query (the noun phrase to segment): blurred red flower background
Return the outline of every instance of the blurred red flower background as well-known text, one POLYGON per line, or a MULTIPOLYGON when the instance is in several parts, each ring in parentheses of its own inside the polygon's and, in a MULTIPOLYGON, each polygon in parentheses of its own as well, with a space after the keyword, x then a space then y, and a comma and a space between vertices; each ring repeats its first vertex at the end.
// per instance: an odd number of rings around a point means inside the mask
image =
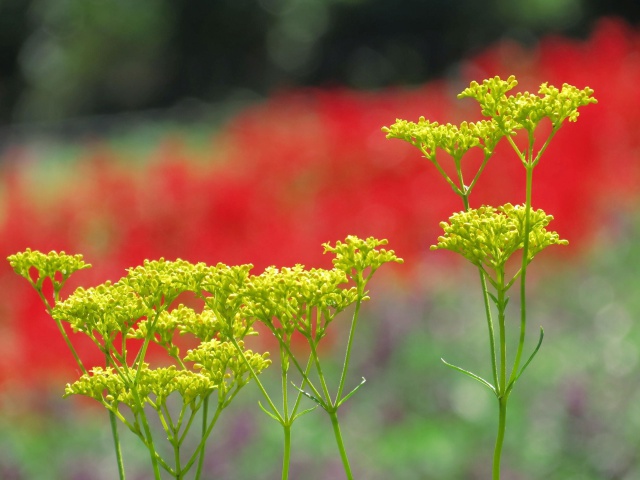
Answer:
MULTIPOLYGON (((587 41, 550 37, 531 50, 505 41, 462 63, 455 77, 417 87, 363 93, 341 89, 286 91, 239 113, 212 134, 207 152, 191 152, 179 135, 168 135, 142 164, 104 142, 87 145, 82 156, 69 163, 49 162, 25 146, 6 151, 0 169, 3 213, 0 225, 0 252, 3 257, 26 248, 83 253, 94 268, 78 273, 68 286, 90 285, 117 279, 146 258, 175 258, 212 263, 254 263, 256 272, 269 265, 330 266, 330 259, 322 255, 321 243, 342 239, 349 234, 385 238, 406 264, 394 268, 398 277, 408 283, 430 274, 429 268, 444 268, 447 254, 428 252, 439 233, 439 223, 461 208, 459 200, 415 148, 401 142, 386 140, 380 129, 400 118, 415 120, 421 115, 434 121, 455 123, 479 117, 479 110, 472 100, 457 100, 455 96, 473 80, 515 74, 520 83, 518 89, 536 91, 542 82, 592 87, 599 104, 582 109, 578 123, 563 126, 535 171, 534 206, 556 216, 552 227, 572 244, 550 255, 577 255, 591 245, 595 235, 605 231, 614 238, 621 219, 635 208, 640 177, 638 124, 640 115, 640 33, 615 18, 601 22, 587 41)), ((5 382, 25 379, 34 383, 74 368, 63 341, 30 287, 15 275, 6 262, 0 265, 0 286, 5 296, 0 315, 0 374, 5 382)), ((522 202, 524 171, 505 143, 486 169, 471 200, 474 205, 522 202)), ((100 363, 90 344, 79 349, 100 363)))

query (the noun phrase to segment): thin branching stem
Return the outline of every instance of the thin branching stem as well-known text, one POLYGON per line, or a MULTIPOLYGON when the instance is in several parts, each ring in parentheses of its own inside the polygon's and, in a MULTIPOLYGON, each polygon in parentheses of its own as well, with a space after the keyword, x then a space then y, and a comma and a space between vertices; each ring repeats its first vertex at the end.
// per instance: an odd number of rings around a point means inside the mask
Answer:
MULTIPOLYGON (((493 386, 497 389, 498 381, 498 371, 496 355, 495 334, 490 302, 489 293, 487 286, 487 277, 493 285, 494 283, 481 265, 478 268, 485 312, 489 339, 491 366, 492 366, 493 386)), ((469 201, 468 196, 461 196, 464 206, 465 211, 469 211, 470 207, 469 201)), ((484 165, 488 159, 486 156, 483 165, 484 165)))
POLYGON ((332 411, 328 412, 331 420, 335 438, 336 440, 343 464, 343 466, 347 480, 353 480, 353 476, 349 462, 346 452, 337 415, 337 409, 332 411))
POLYGON ((355 309, 352 319, 349 333, 343 366, 338 388, 336 395, 335 401, 336 405, 340 402, 345 385, 347 373, 350 361, 351 354, 357 323, 364 294, 364 285, 365 283, 361 277, 361 272, 358 272, 358 277, 359 279, 357 283, 358 293, 355 309))

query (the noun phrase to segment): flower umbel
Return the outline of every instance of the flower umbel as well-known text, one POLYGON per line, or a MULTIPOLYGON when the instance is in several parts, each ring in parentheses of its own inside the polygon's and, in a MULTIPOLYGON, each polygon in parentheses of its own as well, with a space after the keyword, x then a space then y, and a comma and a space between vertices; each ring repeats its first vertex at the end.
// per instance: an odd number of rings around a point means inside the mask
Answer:
POLYGON ((281 335, 283 339, 288 338, 297 330, 307 337, 314 335, 317 341, 324 336, 327 326, 337 314, 355 302, 357 298, 355 287, 341 286, 349 281, 342 270, 305 269, 301 264, 290 268, 281 268, 269 267, 260 275, 251 277, 241 295, 244 303, 243 315, 256 318, 273 330, 275 334, 281 335), (274 325, 274 319, 280 323, 274 325))
POLYGON ((437 122, 431 122, 423 117, 420 117, 417 123, 399 119, 391 126, 382 128, 388 139, 395 138, 404 140, 420 149, 426 158, 433 162, 436 161, 436 149, 439 148, 455 158, 460 158, 472 148, 479 147, 486 153, 492 153, 503 134, 497 128, 497 124, 491 120, 482 120, 478 122, 463 122, 458 126, 449 123, 442 125, 437 122))
POLYGON ((460 197, 467 199, 470 193, 504 133, 493 119, 476 122, 462 122, 459 127, 451 124, 441 125, 436 122, 431 122, 420 116, 418 123, 397 119, 395 124, 390 127, 383 127, 382 131, 386 133, 386 138, 396 138, 404 140, 417 147, 420 151, 436 168, 440 174, 460 197), (462 158, 473 148, 482 149, 484 159, 470 183, 466 183, 463 175, 462 158), (456 175, 453 179, 443 168, 438 157, 438 150, 442 150, 453 159, 456 175))
POLYGON ((370 237, 365 240, 349 235, 344 242, 337 241, 334 247, 327 243, 323 244, 325 253, 330 252, 336 256, 332 261, 336 268, 343 271, 347 276, 355 282, 361 292, 364 291, 364 287, 378 268, 382 265, 389 262, 404 263, 403 259, 398 258, 393 250, 379 249, 378 247, 385 245, 389 242, 386 239, 380 240, 370 237), (364 278, 364 272, 368 270, 368 275, 364 278))
MULTIPOLYGON (((524 244, 526 211, 524 205, 512 205, 508 203, 498 208, 486 206, 453 214, 448 221, 440 224, 444 231, 444 235, 439 237, 436 245, 431 246, 431 250, 444 249, 458 253, 478 267, 495 271, 503 268, 510 257, 517 251, 523 249, 524 244)), ((551 245, 567 245, 569 241, 561 239, 557 233, 546 229, 554 217, 539 209, 530 211, 529 247, 527 257, 529 263, 540 251, 551 245)))
POLYGON ((83 256, 79 254, 73 255, 69 255, 62 251, 60 252, 52 251, 47 254, 27 249, 23 252, 17 253, 8 257, 8 260, 11 266, 17 274, 25 278, 35 288, 41 288, 45 279, 49 278, 53 283, 55 291, 59 291, 68 278, 75 272, 79 270, 90 268, 92 266, 84 262, 83 256), (31 274, 34 270, 38 273, 38 277, 34 279, 31 274))
POLYGON ((72 328, 74 332, 82 332, 89 336, 101 349, 106 348, 118 333, 124 334, 142 317, 150 314, 151 310, 136 293, 125 284, 106 282, 100 286, 85 289, 80 287, 64 301, 57 303, 52 312, 52 316, 55 320, 68 322, 72 328), (96 337, 96 332, 100 338, 96 337))
MULTIPOLYGON (((247 384, 251 379, 250 371, 257 375, 271 364, 268 353, 261 354, 248 350, 243 350, 244 359, 240 358, 240 354, 232 343, 214 339, 207 342, 204 342, 194 349, 189 351, 183 360, 194 362, 194 368, 211 381, 213 385, 225 395, 234 388, 238 389, 247 384)), ((244 348, 244 342, 238 341, 239 347, 244 348)))
POLYGON ((483 115, 495 119, 505 134, 511 135, 515 130, 523 128, 532 133, 543 118, 548 118, 556 129, 567 119, 572 122, 577 121, 579 107, 597 103, 596 99, 592 97, 594 90, 588 87, 581 89, 565 83, 561 90, 545 82, 540 87, 537 95, 527 91, 518 93, 514 95, 506 96, 506 92, 515 87, 518 83, 514 76, 510 76, 506 81, 496 77, 483 81, 482 86, 474 81, 469 87, 459 94, 458 98, 474 98, 481 107, 483 115))
POLYGON ((239 293, 249 278, 249 273, 254 266, 250 264, 231 266, 219 263, 217 265, 209 268, 201 283, 202 296, 208 309, 212 311, 222 327, 221 331, 226 338, 240 338, 252 333, 251 319, 244 315, 240 315, 242 303, 239 293))

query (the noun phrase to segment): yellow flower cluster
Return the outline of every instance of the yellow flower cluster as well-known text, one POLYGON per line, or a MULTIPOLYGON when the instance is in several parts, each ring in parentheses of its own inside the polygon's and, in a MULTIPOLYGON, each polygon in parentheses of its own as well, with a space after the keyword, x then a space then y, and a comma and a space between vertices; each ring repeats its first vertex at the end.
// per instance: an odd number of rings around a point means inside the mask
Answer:
MULTIPOLYGON (((430 246, 432 250, 439 249, 451 250, 460 254, 475 265, 497 271, 503 269, 508 259, 517 251, 523 248, 525 236, 526 208, 522 205, 507 204, 498 208, 487 206, 456 213, 450 217, 449 222, 440 222, 445 234, 439 237, 437 245, 430 246)), ((545 230, 553 218, 540 209, 529 211, 530 219, 529 243, 527 264, 541 251, 551 245, 567 245, 569 241, 560 239, 558 233, 545 230)))
POLYGON ((52 312, 53 319, 69 322, 74 332, 81 332, 93 337, 93 332, 97 332, 108 344, 117 333, 126 333, 140 318, 150 314, 151 310, 145 303, 141 297, 124 283, 116 283, 106 282, 98 286, 86 289, 79 287, 67 299, 56 304, 52 312))
POLYGON ((251 326, 252 321, 245 316, 240 315, 241 301, 238 294, 246 283, 253 265, 249 264, 234 266, 228 266, 219 262, 216 266, 209 268, 201 283, 201 287, 204 294, 203 298, 207 308, 212 311, 224 327, 221 331, 227 337, 241 338, 253 332, 251 326))
POLYGON ((175 261, 168 261, 162 258, 158 260, 144 260, 143 265, 128 269, 128 274, 118 282, 127 286, 144 300, 145 304, 150 308, 159 308, 163 305, 169 305, 181 292, 192 291, 191 288, 197 288, 197 280, 201 279, 206 273, 207 266, 203 263, 195 264, 179 259, 175 261))
POLYGON ((565 119, 575 122, 579 116, 578 108, 598 101, 592 97, 594 90, 588 87, 581 89, 565 83, 560 90, 545 83, 541 85, 536 95, 526 91, 510 96, 504 95, 518 84, 514 76, 510 76, 506 81, 496 77, 484 80, 482 84, 471 82, 470 86, 458 95, 459 98, 474 98, 480 104, 483 115, 494 118, 505 132, 509 134, 515 130, 523 128, 531 133, 543 118, 548 118, 555 127, 559 127, 565 119))
POLYGON ((335 316, 357 300, 357 293, 355 287, 340 286, 348 282, 348 278, 342 270, 306 269, 301 264, 294 267, 278 269, 270 266, 260 275, 251 277, 241 295, 244 304, 243 315, 256 318, 280 334, 288 338, 297 330, 307 337, 314 337, 318 340, 323 336, 327 326, 335 316), (314 326, 314 313, 319 324, 314 326), (280 323, 274 324, 274 319, 280 323))
MULTIPOLYGON (((273 327, 274 318, 279 322, 278 328, 288 337, 297 330, 317 343, 325 334, 326 329, 336 315, 358 300, 358 288, 349 284, 349 279, 366 283, 362 272, 368 271, 367 281, 377 268, 388 262, 402 262, 392 250, 379 249, 387 240, 365 239, 350 236, 343 242, 324 245, 325 251, 336 254, 333 270, 307 269, 300 265, 289 268, 268 267, 261 275, 250 276, 251 264, 237 266, 193 264, 183 260, 146 260, 141 266, 130 268, 122 279, 86 289, 80 287, 65 300, 58 301, 50 312, 56 321, 69 323, 73 331, 87 334, 109 360, 106 368, 95 368, 67 387, 65 395, 80 394, 90 396, 109 406, 113 401, 137 408, 138 402, 151 402, 149 394, 161 399, 178 390, 184 399, 207 394, 216 388, 228 392, 249 382, 250 367, 257 375, 269 365, 268 355, 238 350, 237 345, 244 349, 243 337, 256 333, 251 326, 256 319, 273 327), (146 349, 139 350, 133 362, 129 361, 126 340, 153 342, 164 348, 177 365, 152 370, 145 361, 146 349), (176 334, 191 334, 202 342, 181 358, 175 342, 176 334), (173 307, 172 303, 184 292, 193 292, 205 302, 200 312, 182 304, 173 307), (194 362, 195 372, 187 368, 184 362, 194 362), (186 388, 193 381, 193 389, 186 388)), ((34 287, 41 288, 42 284, 33 283, 31 276, 34 268, 41 278, 67 279, 72 272, 89 267, 81 257, 52 252, 47 255, 28 250, 8 258, 15 271, 31 281, 34 287)))
POLYGON ((389 243, 386 239, 380 240, 370 237, 366 239, 361 239, 355 236, 348 236, 344 242, 337 241, 334 247, 327 243, 323 244, 325 253, 330 252, 336 256, 332 261, 336 269, 341 270, 360 287, 363 289, 366 282, 381 265, 391 262, 399 263, 403 263, 403 260, 397 256, 393 250, 387 250, 379 247, 389 243), (366 279, 363 274, 368 268, 368 274, 366 279))
MULTIPOLYGON (((395 138, 403 140, 418 148, 426 158, 440 168, 437 158, 437 150, 441 149, 454 159, 457 171, 461 176, 460 159, 473 147, 481 148, 487 158, 492 155, 502 137, 515 135, 517 130, 525 128, 532 136, 535 129, 544 118, 549 119, 555 130, 559 128, 565 120, 576 121, 579 114, 578 108, 593 103, 598 103, 592 96, 594 91, 588 87, 581 89, 565 83, 561 89, 543 83, 540 87, 537 95, 526 91, 507 96, 507 92, 513 89, 518 83, 514 76, 504 80, 497 76, 480 82, 473 81, 457 98, 473 98, 480 104, 482 114, 489 119, 476 122, 463 122, 458 126, 450 124, 442 125, 420 117, 417 123, 398 118, 392 126, 381 128, 388 138, 395 138)), ((460 195, 465 195, 467 191, 465 185, 457 185, 454 189, 460 195)), ((453 185, 453 181, 441 169, 440 173, 453 185)))
POLYGON ((137 412, 142 408, 137 399, 141 399, 145 403, 149 403, 155 406, 163 405, 169 395, 174 392, 178 392, 182 397, 185 404, 189 404, 199 396, 205 396, 212 392, 218 386, 214 380, 205 374, 193 372, 188 370, 179 370, 174 366, 155 369, 149 369, 148 364, 143 364, 138 381, 132 382, 124 375, 111 368, 94 367, 89 374, 82 375, 79 380, 66 386, 64 396, 77 395, 82 395, 95 399, 110 409, 115 410, 120 403, 128 406, 133 412, 137 412), (154 401, 150 396, 153 392, 154 401))
POLYGON ((420 149, 424 156, 431 161, 435 161, 438 147, 458 160, 473 147, 481 148, 486 155, 490 155, 504 134, 500 130, 496 122, 492 120, 482 120, 478 122, 463 122, 458 126, 448 123, 443 125, 436 122, 431 122, 420 116, 417 123, 399 119, 391 126, 382 129, 388 139, 394 138, 401 139, 420 149))
MULTIPOLYGON (((234 382, 241 386, 248 382, 243 356, 253 365, 256 373, 261 372, 269 363, 266 358, 248 351, 239 353, 234 344, 227 341, 230 335, 241 343, 245 335, 255 332, 238 317, 240 305, 236 293, 247 278, 251 265, 231 267, 220 264, 212 268, 202 263, 192 264, 183 260, 169 261, 162 259, 153 261, 146 260, 142 266, 128 269, 127 275, 115 283, 108 282, 92 288, 78 288, 65 300, 58 300, 50 312, 55 321, 69 323, 73 331, 85 333, 108 358, 108 368, 95 368, 66 389, 66 396, 75 393, 89 396, 107 404, 106 396, 133 408, 141 402, 150 402, 149 394, 163 400, 171 391, 178 391, 186 398, 200 393, 207 394, 224 383, 226 392, 230 384, 228 379, 238 377, 234 382), (127 339, 134 339, 158 343, 180 364, 153 370, 144 362, 144 350, 140 350, 133 363, 127 361, 127 339), (174 342, 175 333, 191 334, 201 341, 200 347, 190 351, 184 359, 178 357, 179 351, 174 342), (182 292, 191 291, 205 300, 205 306, 200 313, 182 304, 172 309, 172 303, 182 292), (183 360, 199 361, 201 365, 199 374, 185 368, 183 360), (220 361, 216 363, 203 361, 202 352, 220 361), (122 345, 115 346, 116 339, 122 339, 122 345), (193 382, 193 388, 187 389, 189 382, 193 382), (214 371, 216 364, 221 370, 214 371)), ((41 289, 43 278, 65 280, 75 271, 90 266, 83 262, 82 256, 52 252, 47 255, 29 250, 9 257, 9 261, 16 272, 29 280, 36 289, 41 289), (34 268, 40 275, 34 283, 31 277, 34 268)))
POLYGON ((23 277, 33 285, 41 288, 45 279, 49 278, 53 282, 55 290, 59 290, 66 280, 75 272, 79 270, 90 268, 92 266, 84 262, 82 254, 69 255, 62 251, 60 252, 52 251, 47 254, 27 249, 23 252, 17 253, 8 257, 8 260, 11 266, 17 274, 23 277), (34 272, 38 272, 38 278, 35 278, 34 272))
MULTIPOLYGON (((184 361, 194 362, 194 368, 212 382, 214 386, 222 392, 223 396, 234 388, 240 388, 248 383, 251 377, 251 371, 256 375, 260 373, 271 364, 268 352, 261 354, 248 350, 243 351, 244 359, 239 358, 238 353, 233 344, 215 339, 202 343, 196 348, 188 351, 184 361)), ((244 349, 244 342, 238 341, 239 346, 244 349)))

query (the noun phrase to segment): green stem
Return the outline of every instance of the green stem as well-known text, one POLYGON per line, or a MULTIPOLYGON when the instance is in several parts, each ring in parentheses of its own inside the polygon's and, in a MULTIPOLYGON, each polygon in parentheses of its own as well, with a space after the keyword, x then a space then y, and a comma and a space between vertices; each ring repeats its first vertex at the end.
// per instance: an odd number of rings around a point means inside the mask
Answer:
POLYGON ((78 355, 60 321, 54 318, 55 323, 56 323, 58 328, 64 339, 64 340, 72 354, 78 366, 84 374, 88 373, 78 355))
POLYGON ((307 362, 307 366, 305 370, 301 373, 303 380, 302 384, 301 384, 296 396, 296 400, 292 409, 290 416, 290 421, 291 423, 300 415, 296 412, 300 406, 303 394, 302 390, 306 385, 310 384, 309 375, 314 362, 310 356, 307 362))
POLYGON ((482 288, 484 305, 488 331, 489 336, 490 354, 494 384, 495 388, 497 388, 498 382, 498 371, 496 355, 495 334, 488 290, 486 280, 486 275, 482 268, 479 268, 480 283, 482 288))
POLYGON ((499 405, 499 418, 498 433, 494 450, 493 467, 493 473, 492 480, 500 480, 500 469, 502 448, 505 434, 506 424, 507 400, 508 397, 502 397, 498 399, 499 405))
POLYGON ((470 194, 473 188, 477 182, 480 176, 493 153, 493 152, 489 153, 485 153, 482 163, 472 181, 468 187, 467 188, 467 193, 466 191, 467 196, 470 194))
POLYGON ((282 480, 288 480, 290 462, 291 440, 291 423, 287 423, 283 424, 284 442, 283 460, 282 471, 282 480))
MULTIPOLYGON (((60 320, 53 317, 53 308, 49 303, 42 291, 42 286, 40 283, 36 284, 30 282, 35 289, 44 305, 49 315, 55 321, 56 325, 76 362, 76 363, 81 370, 83 374, 87 374, 88 372, 79 357, 71 341, 60 320)), ((60 290, 62 287, 61 285, 59 289, 54 290, 54 307, 60 300, 60 290)))
POLYGON ((512 372, 510 378, 510 383, 516 378, 523 353, 526 331, 527 314, 526 309, 526 277, 528 264, 529 242, 529 233, 531 228, 530 221, 533 166, 526 168, 526 189, 525 212, 525 219, 524 238, 522 258, 522 265, 520 271, 520 311, 521 315, 520 324, 520 333, 518 346, 512 372))
POLYGON ((288 397, 288 354, 281 347, 280 351, 281 361, 281 378, 282 396, 284 420, 281 425, 282 425, 284 435, 282 469, 282 480, 287 480, 289 475, 291 429, 291 420, 289 416, 288 397))
POLYGON ((457 173, 459 185, 459 188, 463 195, 465 200, 468 199, 469 192, 467 186, 465 185, 462 171, 461 166, 461 161, 463 154, 459 154, 457 155, 453 155, 453 157, 457 173))
POLYGON ((117 463, 118 467, 119 479, 121 480, 125 480, 125 473, 119 437, 117 429, 116 416, 114 412, 109 409, 109 415, 112 434, 116 456, 117 463))
POLYGON ((146 353, 155 331, 155 327, 161 312, 160 307, 166 308, 166 305, 156 305, 155 313, 155 317, 149 327, 149 330, 144 340, 141 348, 138 352, 134 361, 135 375, 131 390, 133 397, 139 409, 141 420, 146 438, 148 443, 148 448, 151 456, 151 460, 154 471, 155 479, 160 480, 161 478, 157 457, 158 455, 154 445, 153 438, 144 410, 144 403, 140 398, 137 387, 139 384, 146 353))
POLYGON ((317 354, 316 344, 311 338, 309 343, 313 360, 315 364, 317 373, 319 378, 324 396, 326 406, 332 409, 335 405, 339 404, 340 396, 340 390, 339 390, 334 403, 331 402, 331 398, 326 381, 319 358, 317 354))
POLYGON ((288 404, 288 355, 285 350, 281 348, 280 350, 281 364, 281 378, 282 398, 283 410, 285 421, 288 420, 288 411, 289 413, 288 404))
POLYGON ((331 419, 332 424, 336 440, 343 464, 344 469, 346 476, 348 480, 353 480, 353 476, 351 470, 349 462, 344 445, 337 415, 337 411, 333 410, 328 412, 331 419))
POLYGON ((510 378, 510 385, 517 378, 519 366, 522 358, 526 329, 526 277, 528 262, 529 245, 530 241, 529 236, 531 228, 530 219, 530 214, 532 207, 532 190, 533 170, 540 160, 542 155, 557 132, 562 124, 554 127, 543 145, 534 158, 533 154, 534 142, 533 131, 529 131, 529 145, 527 153, 527 158, 523 161, 526 171, 525 210, 525 228, 522 259, 522 266, 520 270, 520 303, 521 311, 520 334, 519 343, 513 369, 510 378))
MULTIPOLYGON (((138 412, 134 412, 134 417, 142 423, 144 435, 139 438, 144 438, 144 442, 150 452, 153 469, 156 480, 161 479, 158 461, 158 456, 155 447, 152 434, 148 423, 144 409, 144 403, 141 399, 138 391, 140 368, 136 371, 136 375, 133 379, 129 374, 130 368, 126 363, 120 366, 115 362, 110 359, 109 355, 107 355, 107 366, 110 362, 118 375, 123 381, 126 387, 130 389, 134 401, 138 412)), ((111 343, 108 349, 113 349, 113 344, 111 343)))
MULTIPOLYGON (((183 405, 181 413, 181 418, 188 407, 191 411, 188 418, 186 425, 182 430, 182 432, 179 437, 179 443, 182 445, 192 425, 197 413, 200 409, 204 402, 204 398, 199 401, 194 400, 192 401, 196 402, 193 406, 184 404, 183 405)), ((207 400, 210 395, 209 393, 206 397, 207 400)), ((182 420, 180 420, 179 424, 182 424, 182 420)))
POLYGON ((558 125, 553 127, 553 128, 542 147, 541 147, 536 156, 534 160, 533 157, 530 163, 533 169, 539 162, 542 155, 546 150, 551 141, 562 125, 563 124, 558 125))
MULTIPOLYGON (((335 404, 339 404, 341 399, 342 393, 344 389, 346 381, 347 372, 349 364, 355 332, 363 297, 364 297, 364 282, 361 276, 361 272, 358 273, 359 278, 358 285, 358 299, 356 303, 355 310, 352 319, 349 334, 341 376, 335 400, 335 404)), ((330 401, 329 396, 326 401, 330 401)))
MULTIPOLYGON (((53 317, 53 309, 42 293, 41 288, 35 288, 45 306, 49 315, 53 318, 62 336, 77 364, 83 374, 89 374, 84 366, 61 322, 53 317)), ((117 464, 119 477, 120 480, 125 480, 125 472, 116 420, 115 412, 109 411, 109 417, 117 464)), ((62 284, 59 289, 54 289, 54 305, 59 302, 62 284)), ((108 356, 107 358, 107 366, 108 364, 108 356)))
POLYGON ((154 478, 157 480, 161 480, 161 476, 158 463, 157 454, 153 440, 153 437, 143 409, 144 408, 141 402, 138 394, 135 388, 132 391, 135 400, 138 406, 141 410, 140 418, 142 423, 146 440, 146 444, 150 454, 151 460, 152 465, 154 473, 154 478))
MULTIPOLYGON (((486 279, 486 274, 482 267, 478 267, 479 274, 482 291, 488 330, 489 335, 490 353, 494 384, 495 388, 498 388, 498 373, 496 355, 495 334, 488 289, 486 279)), ((461 196, 463 202, 465 211, 469 211, 470 207, 468 195, 461 196)), ((488 158, 486 155, 482 169, 488 158)), ((474 180, 474 183, 477 179, 477 176, 474 180)), ((470 194, 471 187, 468 192, 470 194)))
POLYGON ((425 157, 430 160, 440 174, 451 187, 456 194, 460 195, 464 195, 464 193, 455 183, 444 170, 437 161, 436 154, 434 153, 430 156, 426 149, 420 148, 425 157))
POLYGON ((499 420, 497 437, 494 451, 493 474, 493 480, 499 480, 500 476, 500 461, 506 426, 506 412, 509 393, 507 390, 507 372, 506 368, 507 358, 506 332, 505 317, 506 304, 504 282, 504 267, 496 269, 497 281, 497 302, 499 330, 500 352, 500 375, 499 382, 496 386, 499 408, 499 420))
MULTIPOLYGON (((280 333, 268 323, 264 322, 270 329, 272 333, 278 341, 281 349, 285 351, 288 356, 288 358, 294 365, 302 377, 303 381, 299 388, 302 389, 304 384, 306 383, 312 391, 316 398, 321 399, 322 395, 317 389, 314 384, 310 381, 309 376, 310 369, 313 364, 313 357, 310 355, 306 368, 304 370, 302 367, 288 345, 282 337, 280 333)), ((310 342, 310 337, 304 337, 310 342)), ((296 405, 299 403, 297 400, 296 405)))
MULTIPOLYGON (((177 439, 177 434, 178 432, 174 430, 172 433, 173 439, 172 443, 174 451, 174 460, 176 476, 176 479, 182 478, 181 464, 180 457, 180 445, 177 439)), ((202 451, 205 449, 201 450, 202 451)))
POLYGON ((505 318, 506 320, 505 312, 506 306, 504 284, 504 267, 496 269, 497 281, 498 285, 497 298, 498 318, 500 350, 500 368, 499 383, 495 386, 500 398, 506 397, 505 396, 507 381, 507 370, 506 366, 507 360, 506 329, 505 318))
MULTIPOLYGON (((114 443, 114 447, 115 451, 117 464, 118 465, 119 479, 121 480, 125 480, 125 473, 121 449, 115 414, 112 410, 109 410, 109 414, 111 430, 114 443)), ((105 354, 105 367, 108 367, 110 363, 110 358, 108 354, 105 354)))
POLYGON ((207 429, 208 413, 208 409, 210 394, 208 396, 207 394, 203 403, 202 424, 201 441, 203 444, 202 448, 200 449, 197 469, 196 474, 196 478, 200 478, 203 466, 205 453, 204 442, 205 444, 205 436, 207 429))
MULTIPOLYGON (((195 461, 197 455, 201 455, 205 447, 206 441, 211 433, 222 411, 231 401, 237 394, 239 390, 237 387, 228 399, 226 396, 222 399, 218 399, 218 406, 214 415, 211 421, 203 433, 202 439, 196 450, 183 468, 183 472, 187 473, 195 461)), ((199 467, 196 473, 195 480, 200 480, 203 468, 199 467)))
POLYGON ((315 362, 318 375, 324 392, 327 405, 325 408, 331 420, 338 449, 343 463, 343 467, 348 480, 353 479, 349 462, 342 436, 337 415, 337 411, 339 407, 347 368, 349 361, 349 354, 360 304, 360 301, 358 301, 354 315, 354 320, 351 328, 345 361, 343 368, 343 373, 338 391, 336 395, 335 401, 332 405, 330 396, 325 379, 317 353, 316 347, 314 342, 310 340, 311 353, 315 362))
POLYGON ((238 352, 240 357, 244 362, 252 377, 255 381, 258 387, 262 393, 265 399, 268 403, 274 415, 278 420, 281 424, 284 420, 282 416, 273 402, 271 398, 268 394, 265 388, 259 379, 253 368, 246 358, 244 352, 239 345, 234 337, 230 336, 229 340, 234 346, 238 352))

